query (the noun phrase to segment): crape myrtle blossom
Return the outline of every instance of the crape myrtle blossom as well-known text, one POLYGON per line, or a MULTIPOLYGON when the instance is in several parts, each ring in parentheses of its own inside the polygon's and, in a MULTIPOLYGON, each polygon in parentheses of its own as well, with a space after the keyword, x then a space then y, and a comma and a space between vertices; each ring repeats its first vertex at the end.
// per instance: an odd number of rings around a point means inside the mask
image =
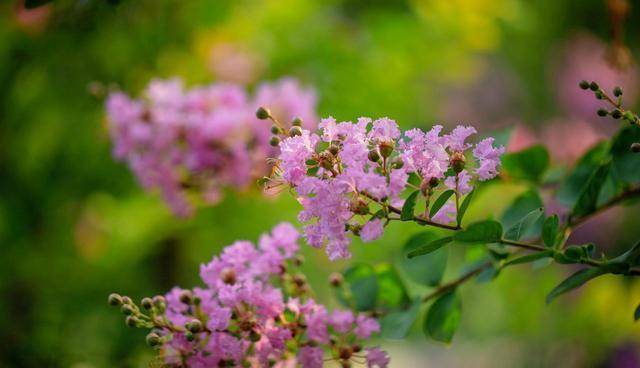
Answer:
POLYGON ((146 341, 160 351, 160 357, 169 367, 216 367, 220 366, 283 367, 301 366, 308 368, 321 368, 325 361, 334 360, 345 366, 355 363, 365 364, 369 367, 386 367, 389 361, 387 354, 376 347, 363 348, 362 343, 380 330, 377 320, 362 314, 356 314, 347 310, 329 310, 309 297, 309 287, 302 274, 295 271, 302 259, 297 255, 299 233, 291 224, 281 223, 261 237, 257 247, 249 241, 238 241, 224 249, 208 263, 201 266, 200 275, 206 287, 188 290, 175 287, 167 295, 143 299, 139 307, 128 298, 113 294, 109 298, 110 303, 121 307, 129 325, 151 329, 146 341))
POLYGON ((359 236, 365 243, 381 237, 384 228, 390 221, 398 220, 405 194, 409 189, 420 192, 426 203, 424 214, 418 215, 421 221, 449 224, 454 222, 460 198, 473 190, 473 180, 485 181, 494 178, 497 174, 504 147, 495 147, 493 138, 486 138, 474 145, 467 140, 477 132, 472 126, 458 126, 447 134, 442 134, 443 126, 437 125, 426 131, 415 129, 401 132, 396 122, 388 118, 372 119, 363 117, 354 122, 339 122, 331 117, 321 120, 318 131, 299 129, 287 131, 276 130, 271 142, 279 146, 280 152, 275 161, 274 176, 264 180, 269 185, 287 185, 294 189, 303 208, 297 218, 305 224, 304 233, 307 242, 314 247, 325 247, 330 260, 351 257, 349 233, 359 236), (429 216, 428 205, 438 190, 453 189, 455 193, 433 217, 429 216))
POLYGON ((316 121, 315 112, 316 100, 313 90, 303 89, 295 79, 288 78, 258 86, 254 97, 250 96, 243 87, 234 84, 218 83, 186 89, 180 79, 152 80, 140 98, 134 99, 121 92, 114 92, 107 98, 106 107, 110 133, 114 146, 114 157, 127 163, 144 189, 157 189, 176 215, 187 216, 193 212, 193 198, 212 204, 220 200, 224 189, 228 187, 244 189, 268 170, 265 158, 273 154, 273 148, 269 144, 269 126, 256 119, 254 112, 258 104, 269 104, 282 118, 289 121, 300 115, 306 127, 313 127, 316 121))

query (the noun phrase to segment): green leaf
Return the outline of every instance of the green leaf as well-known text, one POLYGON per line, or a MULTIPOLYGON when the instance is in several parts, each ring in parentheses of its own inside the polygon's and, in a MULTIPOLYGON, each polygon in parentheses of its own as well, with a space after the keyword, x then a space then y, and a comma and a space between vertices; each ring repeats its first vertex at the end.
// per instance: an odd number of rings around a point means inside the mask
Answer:
POLYGON ((503 228, 499 222, 491 220, 487 220, 485 221, 473 223, 464 230, 459 232, 454 235, 454 240, 458 242, 467 243, 493 243, 501 240, 503 228))
POLYGON ((640 318, 640 303, 636 308, 634 314, 634 321, 638 321, 640 318))
POLYGON ((460 206, 459 210, 456 217, 457 224, 460 225, 462 224, 462 220, 469 206, 475 192, 475 189, 470 192, 467 195, 460 206))
POLYGON ((546 218, 543 224, 542 231, 542 237, 544 242, 547 247, 551 247, 555 246, 557 239, 558 235, 559 223, 559 216, 555 214, 546 218))
POLYGON ((408 334, 411 327, 417 318, 419 313, 422 302, 421 298, 416 298, 412 303, 409 309, 405 310, 399 310, 389 313, 380 320, 381 330, 381 336, 386 339, 399 340, 404 339, 408 334))
POLYGON ((504 155, 502 162, 504 172, 513 178, 527 180, 535 182, 540 182, 542 176, 549 166, 549 154, 546 148, 541 145, 536 145, 521 151, 504 155))
POLYGON ((628 250, 622 254, 609 261, 611 263, 627 263, 635 266, 640 263, 640 241, 638 241, 628 250))
POLYGON ((437 214, 437 213, 447 201, 455 192, 455 191, 450 189, 445 191, 434 201, 434 202, 431 207, 429 212, 430 218, 437 214))
POLYGON ((513 265, 528 263, 536 261, 541 259, 548 258, 553 256, 554 252, 553 250, 546 250, 548 251, 543 251, 527 255, 517 258, 511 260, 507 262, 503 265, 505 267, 513 265))
POLYGON ((410 301, 406 288, 397 270, 393 265, 386 263, 382 263, 375 266, 378 287, 376 303, 377 306, 389 309, 394 309, 407 306, 410 301))
POLYGON ((570 208, 573 207, 591 175, 609 155, 609 145, 607 141, 603 141, 593 147, 580 158, 572 172, 561 185, 557 192, 556 196, 560 203, 570 208))
POLYGON ((587 282, 597 277, 607 273, 607 271, 603 269, 599 268, 586 268, 578 271, 573 274, 563 281, 558 285, 547 295, 546 299, 546 303, 549 304, 558 296, 581 286, 587 282))
MULTIPOLYGON (((537 190, 533 189, 524 192, 514 199, 514 200, 504 212, 501 218, 501 222, 506 229, 510 229, 517 225, 524 218, 530 213, 537 210, 541 207, 543 207, 543 202, 537 190)), ((530 238, 537 237, 540 233, 543 221, 542 218, 537 218, 520 236, 520 238, 528 239, 530 238)))
POLYGON ((609 172, 612 163, 606 163, 593 172, 579 196, 572 210, 572 216, 578 217, 582 217, 592 213, 597 207, 598 196, 609 172))
POLYGON ((374 309, 378 293, 378 283, 376 273, 372 266, 364 263, 359 263, 351 266, 344 271, 343 270, 344 284, 342 288, 337 289, 337 298, 345 305, 358 311, 366 311, 374 309))
POLYGON ((535 225, 542 216, 544 212, 542 206, 530 212, 510 228, 509 228, 505 234, 505 238, 513 240, 518 240, 530 229, 535 225))
POLYGON ((627 184, 640 182, 640 155, 636 153, 631 152, 630 147, 633 142, 640 142, 640 127, 636 125, 624 127, 613 139, 610 153, 612 156, 612 170, 615 178, 627 184))
POLYGON ((400 266, 410 279, 423 285, 431 286, 435 286, 439 284, 446 268, 448 256, 448 248, 444 247, 423 256, 411 259, 408 258, 408 254, 422 246, 430 243, 438 239, 438 235, 430 231, 426 231, 414 235, 408 240, 403 248, 403 255, 400 266))
POLYGON ((437 239, 426 244, 408 253, 408 258, 413 258, 419 256, 428 254, 435 251, 439 249, 443 246, 453 241, 453 237, 449 236, 443 238, 437 239))
POLYGON ((460 323, 461 317, 461 301, 454 290, 439 297, 428 310, 424 323, 423 328, 424 333, 437 341, 446 343, 450 343, 460 323))
POLYGON ((418 191, 413 191, 415 192, 411 193, 404 203, 404 204, 401 211, 401 216, 400 216, 402 221, 409 221, 413 219, 414 217, 414 210, 416 205, 417 197, 420 192, 418 191))

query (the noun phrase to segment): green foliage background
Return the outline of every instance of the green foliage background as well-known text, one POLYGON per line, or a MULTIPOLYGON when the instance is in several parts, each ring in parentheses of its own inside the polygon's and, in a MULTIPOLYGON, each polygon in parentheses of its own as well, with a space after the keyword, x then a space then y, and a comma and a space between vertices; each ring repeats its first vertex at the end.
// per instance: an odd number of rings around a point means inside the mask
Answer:
MULTIPOLYGON (((175 284, 192 285, 198 282, 198 265, 238 237, 252 240, 281 220, 294 221, 298 205, 287 195, 265 200, 256 189, 246 193, 230 193, 219 207, 201 209, 192 220, 174 219, 157 195, 143 193, 124 164, 113 162, 104 124, 102 101, 88 93, 88 86, 95 81, 136 93, 154 76, 182 76, 190 83, 206 83, 216 79, 207 66, 209 49, 221 41, 240 45, 259 57, 262 64, 257 80, 293 75, 319 90, 321 114, 349 120, 361 116, 390 116, 404 127, 427 126, 442 119, 442 104, 455 105, 457 96, 446 92, 453 86, 464 89, 482 79, 492 64, 512 73, 522 93, 507 110, 536 130, 541 122, 559 113, 548 76, 548 63, 558 43, 578 31, 590 31, 608 42, 610 26, 603 1, 516 0, 388 1, 345 0, 193 1, 123 0, 119 2, 59 0, 46 8, 47 20, 30 23, 20 16, 20 1, 0 3, 0 367, 146 367, 153 354, 144 344, 144 332, 126 329, 119 314, 106 306, 106 296, 114 290, 137 298, 166 291, 175 284)), ((390 350, 395 366, 458 366, 471 360, 481 366, 608 366, 625 352, 640 349, 640 331, 630 317, 640 297, 640 283, 606 276, 547 307, 543 297, 571 269, 514 267, 492 283, 464 287, 460 334, 449 349, 424 340, 419 330, 408 343, 379 342, 390 350)), ((416 230, 405 224, 395 224, 380 241, 369 244, 354 243, 354 260, 401 262, 401 246, 416 230)), ((485 189, 469 210, 469 217, 499 216, 510 201, 526 189, 515 185, 499 185, 485 189)), ((305 270, 322 300, 333 300, 325 281, 329 272, 346 267, 347 262, 329 263, 321 252, 305 247, 305 270)), ((606 229, 610 247, 604 251, 613 255, 637 233, 638 204, 616 212, 614 226, 606 229)), ((635 7, 626 26, 626 42, 637 52, 639 6, 635 7)), ((450 275, 463 260, 473 258, 473 248, 465 254, 453 253, 449 255, 450 275)), ((412 288, 418 296, 424 289, 412 288)))

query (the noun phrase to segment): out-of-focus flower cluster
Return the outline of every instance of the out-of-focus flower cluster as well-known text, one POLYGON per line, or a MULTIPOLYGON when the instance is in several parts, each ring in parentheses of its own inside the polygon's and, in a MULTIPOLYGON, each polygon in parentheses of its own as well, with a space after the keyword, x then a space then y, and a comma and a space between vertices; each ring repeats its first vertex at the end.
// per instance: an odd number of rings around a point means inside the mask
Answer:
POLYGON ((175 287, 167 295, 143 299, 139 306, 129 298, 113 294, 109 297, 110 304, 121 307, 129 326, 151 329, 146 342, 159 350, 161 358, 166 365, 173 367, 217 367, 222 366, 273 367, 322 367, 324 361, 334 360, 347 367, 354 363, 366 364, 370 367, 386 367, 389 361, 387 354, 375 347, 364 348, 362 343, 380 330, 377 321, 363 314, 356 315, 346 310, 329 311, 309 297, 310 290, 304 276, 294 270, 302 261, 297 254, 299 233, 290 223, 280 223, 270 233, 262 235, 257 246, 248 241, 238 241, 227 247, 209 263, 201 266, 200 275, 207 287, 188 290, 175 287))
POLYGON ((472 126, 458 126, 448 134, 442 135, 442 126, 437 125, 427 132, 415 128, 402 133, 395 121, 387 118, 376 119, 360 118, 355 122, 337 122, 332 117, 320 121, 318 133, 303 129, 292 130, 273 138, 279 145, 280 153, 276 161, 276 176, 265 180, 268 186, 287 185, 295 189, 303 208, 298 219, 306 224, 304 231, 307 242, 314 247, 326 246, 326 252, 331 260, 350 257, 348 232, 358 235, 366 242, 376 239, 382 235, 384 226, 393 220, 398 220, 404 200, 401 196, 409 187, 419 192, 426 201, 424 215, 418 215, 418 220, 449 224, 454 222, 461 196, 471 192, 473 178, 483 181, 496 177, 503 147, 494 147, 492 138, 486 138, 474 145, 466 142, 467 138, 477 132, 472 126), (428 208, 436 191, 449 188, 455 192, 431 219, 428 208), (467 161, 468 154, 474 157, 473 163, 467 161))
POLYGON ((258 86, 254 95, 250 96, 242 86, 232 84, 218 83, 186 89, 180 79, 152 80, 141 98, 134 99, 121 92, 111 93, 106 103, 110 134, 114 144, 114 154, 117 159, 127 162, 141 184, 147 189, 158 189, 175 214, 189 216, 194 208, 191 196, 207 203, 215 203, 221 199, 223 188, 230 187, 241 189, 264 174, 268 168, 265 158, 274 153, 269 143, 270 135, 268 125, 256 119, 254 112, 259 104, 272 106, 273 114, 283 121, 290 121, 297 117, 308 127, 315 127, 316 96, 313 90, 302 88, 295 79, 288 78, 258 86))

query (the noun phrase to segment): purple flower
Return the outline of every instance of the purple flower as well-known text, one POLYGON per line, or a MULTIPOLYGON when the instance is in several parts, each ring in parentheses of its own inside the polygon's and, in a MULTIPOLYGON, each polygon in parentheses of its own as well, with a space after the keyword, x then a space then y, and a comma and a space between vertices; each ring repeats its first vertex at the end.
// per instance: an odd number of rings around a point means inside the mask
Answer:
POLYGON ((504 152, 504 146, 497 147, 493 147, 494 138, 485 138, 477 144, 473 151, 473 155, 478 161, 479 165, 476 172, 480 180, 488 180, 494 178, 497 174, 497 168, 500 163, 500 157, 504 152))
POLYGON ((297 357, 298 361, 303 368, 322 368, 323 364, 323 356, 324 354, 321 348, 317 347, 303 346, 299 351, 297 357))
POLYGON ((459 125, 449 134, 443 137, 444 142, 444 146, 452 151, 456 151, 461 152, 471 147, 471 144, 465 143, 466 139, 473 134, 477 133, 476 129, 470 126, 463 126, 459 125))
POLYGON ((357 318, 355 323, 356 327, 354 331, 357 336, 362 339, 368 339, 374 332, 376 333, 380 331, 380 327, 378 323, 375 319, 365 316, 361 314, 357 318))
POLYGON ((386 368, 391 359, 388 356, 385 352, 378 348, 366 348, 367 354, 366 358, 367 360, 367 364, 368 368, 377 367, 382 368, 386 368))
POLYGON ((372 241, 382 236, 384 229, 382 220, 378 219, 373 219, 365 224, 362 228, 360 232, 360 236, 363 241, 366 242, 372 241))

